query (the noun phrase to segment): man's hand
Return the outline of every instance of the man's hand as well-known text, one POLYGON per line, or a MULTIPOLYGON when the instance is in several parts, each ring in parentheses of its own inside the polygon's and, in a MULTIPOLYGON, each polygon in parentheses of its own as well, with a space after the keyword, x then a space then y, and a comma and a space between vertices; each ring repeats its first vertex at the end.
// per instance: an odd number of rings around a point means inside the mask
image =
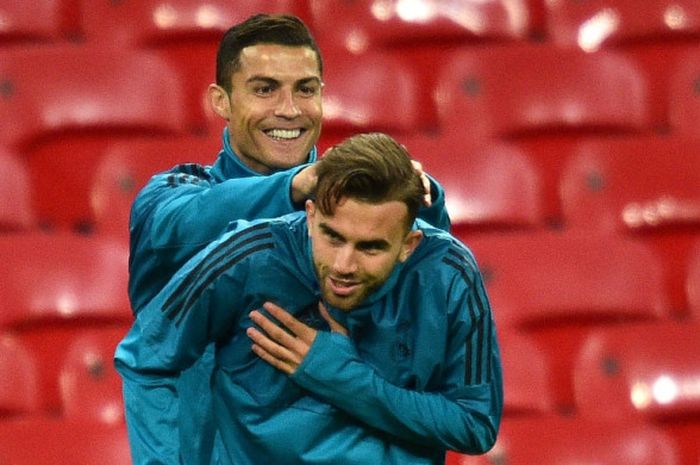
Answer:
POLYGON ((431 206, 432 202, 431 191, 431 186, 430 181, 428 177, 424 171, 421 163, 415 160, 412 160, 413 167, 416 172, 421 178, 425 192, 423 204, 427 207, 431 206))
MULTIPOLYGON (((265 332, 262 332, 254 327, 248 328, 247 334, 253 341, 252 350, 261 358, 274 367, 289 375, 293 374, 303 361, 315 339, 317 331, 298 320, 285 310, 270 302, 266 302, 263 306, 283 327, 279 326, 256 309, 250 313, 251 320, 265 332), (289 332, 282 328, 287 328, 289 332)), ((320 313, 330 326, 332 331, 347 335, 347 330, 334 320, 329 314, 323 304, 319 303, 320 313)))
POLYGON ((292 180, 291 193, 292 199, 294 203, 302 203, 310 197, 316 186, 317 180, 315 165, 310 165, 297 173, 292 180))

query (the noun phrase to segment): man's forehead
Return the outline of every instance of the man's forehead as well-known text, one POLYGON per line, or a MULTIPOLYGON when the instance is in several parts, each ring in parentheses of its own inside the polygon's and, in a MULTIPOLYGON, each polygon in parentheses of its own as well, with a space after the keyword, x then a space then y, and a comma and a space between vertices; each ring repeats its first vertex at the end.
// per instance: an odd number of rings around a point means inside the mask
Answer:
POLYGON ((240 55, 240 71, 247 73, 253 73, 257 74, 262 71, 266 71, 272 74, 283 74, 304 76, 305 78, 314 77, 319 77, 319 63, 315 52, 307 46, 286 46, 275 44, 256 44, 243 48, 240 55))
POLYGON ((375 204, 351 199, 343 199, 335 205, 335 211, 330 215, 324 215, 319 209, 317 212, 319 223, 325 230, 329 229, 349 240, 356 241, 368 241, 385 240, 389 242, 403 236, 405 225, 406 206, 402 202, 396 201, 375 204))

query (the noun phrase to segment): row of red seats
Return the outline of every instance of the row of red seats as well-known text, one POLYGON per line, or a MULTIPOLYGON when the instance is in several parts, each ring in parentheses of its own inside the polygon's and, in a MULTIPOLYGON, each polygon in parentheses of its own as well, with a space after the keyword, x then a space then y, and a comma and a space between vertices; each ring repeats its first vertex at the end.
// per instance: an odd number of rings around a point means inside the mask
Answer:
MULTIPOLYGON (((530 418, 504 418, 497 442, 491 451, 481 456, 468 456, 449 452, 445 465, 498 465, 502 464, 515 465, 574 465, 583 464, 610 465, 694 465, 698 460, 684 453, 670 434, 650 424, 629 419, 616 419, 612 421, 597 419, 546 416, 530 418)), ((697 429, 694 436, 687 436, 693 441, 697 436, 697 429)))
MULTIPOLYGON (((700 138, 652 136, 589 137, 564 143, 531 145, 514 142, 494 142, 469 147, 459 133, 445 133, 431 136, 399 136, 417 159, 444 185, 454 228, 468 240, 485 232, 542 230, 556 228, 629 236, 653 247, 661 259, 673 305, 681 312, 687 307, 684 285, 690 247, 700 236, 700 138)), ((220 145, 215 137, 170 137, 162 139, 143 137, 109 140, 103 136, 98 143, 63 145, 63 152, 45 150, 26 159, 8 151, 0 152, 2 171, 16 173, 0 189, 0 229, 4 231, 30 231, 42 226, 52 226, 58 230, 74 230, 104 234, 127 241, 129 212, 134 196, 152 174, 184 161, 206 163, 212 161, 220 145)))
POLYGON ((193 0, 172 1, 166 4, 156 1, 129 2, 70 0, 41 0, 35 6, 45 14, 38 15, 14 2, 1 2, 0 12, 5 20, 0 40, 58 40, 85 36, 91 40, 130 42, 158 42, 186 37, 206 38, 259 11, 294 13, 307 21, 323 41, 339 43, 349 48, 384 46, 409 41, 468 40, 519 40, 536 34, 545 35, 562 44, 574 44, 583 48, 623 44, 646 39, 671 40, 700 36, 700 6, 692 0, 649 0, 641 4, 634 0, 598 0, 585 2, 529 0, 499 0, 488 2, 469 0, 452 0, 448 3, 432 0, 374 2, 370 0, 347 2, 330 2, 323 0, 246 0, 233 3, 223 0, 210 0, 204 4, 193 0), (337 17, 345 18, 342 24, 337 24, 337 17))
MULTIPOLYGON (((573 372, 574 391, 577 409, 562 415, 556 404, 549 359, 532 339, 508 330, 501 331, 506 397, 504 428, 496 448, 485 457, 459 463, 483 463, 488 458, 516 454, 508 463, 525 464, 518 456, 533 447, 511 429, 513 424, 556 425, 562 421, 562 427, 546 435, 551 442, 536 448, 536 454, 555 460, 551 453, 558 450, 576 424, 583 435, 605 435, 610 442, 607 447, 582 441, 569 452, 596 457, 626 453, 619 435, 623 430, 658 431, 651 436, 666 435, 667 453, 673 450, 680 460, 654 463, 695 464, 700 453, 697 440, 700 429, 700 404, 697 393, 698 353, 698 323, 648 322, 602 327, 590 331, 576 357, 573 372)), ((124 424, 120 381, 111 364, 114 348, 128 326, 76 327, 70 331, 53 329, 5 333, 0 339, 0 373, 4 382, 0 383, 0 432, 34 423, 70 426, 81 423, 94 426, 98 431, 110 428, 122 436, 124 424), (41 350, 40 341, 49 346, 41 350)), ((0 439, 0 458, 10 445, 0 439)), ((639 463, 635 461, 622 461, 627 464, 639 463)))
MULTIPOLYGON (((474 236, 467 240, 480 264, 499 328, 508 334, 517 333, 538 344, 548 361, 547 377, 553 379, 552 404, 560 410, 574 405, 572 367, 585 339, 593 330, 615 326, 674 321, 680 317, 667 292, 664 271, 658 256, 645 244, 624 237, 575 231, 561 232, 545 231, 474 236)), ((20 332, 35 352, 52 368, 60 364, 49 358, 60 353, 54 343, 64 334, 68 337, 83 326, 128 325, 132 318, 126 294, 128 251, 125 242, 96 235, 86 237, 70 234, 21 233, 4 235, 0 244, 1 295, 0 330, 20 332)), ((700 321, 700 239, 689 252, 689 266, 684 272, 690 311, 682 316, 691 321, 700 321)))
MULTIPOLYGON (((427 51, 417 49, 372 51, 356 56, 345 53, 327 53, 324 95, 325 109, 324 121, 327 137, 365 130, 411 131, 460 128, 467 140, 494 137, 520 138, 558 133, 643 132, 662 129, 687 135, 697 135, 696 122, 700 113, 696 84, 700 71, 700 55, 695 49, 671 62, 644 64, 622 53, 611 51, 590 53, 543 44, 520 44, 502 47, 462 47, 427 51), (659 74, 667 77, 664 86, 655 84, 659 74)), ((209 111, 205 101, 206 86, 213 81, 216 42, 197 45, 173 46, 156 50, 121 49, 93 44, 0 48, 0 109, 14 117, 0 126, 2 142, 25 150, 46 142, 47 137, 78 131, 129 131, 157 133, 218 132, 222 122, 209 111), (37 62, 53 77, 47 81, 35 72, 37 62)))
MULTIPOLYGON (((539 164, 546 199, 556 199, 561 165, 568 160, 568 152, 584 149, 567 147, 584 139, 633 133, 647 136, 652 120, 645 86, 624 57, 613 55, 570 53, 546 47, 524 47, 493 50, 466 50, 456 51, 436 80, 434 107, 443 122, 435 132, 417 137, 415 129, 429 126, 430 103, 426 104, 416 80, 395 71, 388 65, 401 63, 399 57, 368 53, 358 67, 356 62, 338 62, 329 71, 322 148, 353 131, 382 129, 391 132, 416 147, 417 157, 439 168, 445 157, 426 147, 433 142, 449 149, 474 150, 473 145, 496 138, 512 140, 539 164), (546 66, 545 74, 518 71, 534 60, 546 66), (392 105, 387 105, 386 88, 392 88, 392 105), (356 82, 370 82, 371 86, 358 86, 356 82)), ((0 70, 5 96, 0 102, 0 108, 12 116, 0 124, 1 139, 6 151, 17 154, 29 167, 32 186, 41 202, 51 202, 57 189, 82 210, 70 226, 92 220, 85 207, 90 200, 85 191, 87 182, 74 182, 77 171, 93 177, 102 155, 115 140, 130 140, 142 136, 168 138, 187 134, 186 115, 192 114, 184 96, 202 92, 209 78, 187 86, 164 58, 151 52, 128 52, 100 49, 42 47, 1 52, 0 70), (37 79, 33 67, 38 61, 51 70, 52 80, 37 79), (138 82, 128 77, 139 73, 138 82)), ((700 74, 700 53, 684 63, 678 83, 678 104, 670 107, 676 122, 672 137, 698 138, 696 127, 700 106, 695 81, 700 74)), ((66 222, 59 218, 64 207, 53 205, 40 214, 40 220, 64 226, 66 222)), ((201 136, 216 143, 222 122, 211 118, 209 125, 215 129, 201 136)), ((196 154, 197 160, 212 160, 216 149, 214 144, 205 152, 196 154)), ((682 148, 679 157, 693 151, 682 148)))
MULTIPOLYGON (((226 26, 256 11, 289 11, 308 18, 322 45, 328 45, 329 73, 329 125, 351 123, 353 129, 403 126, 431 122, 436 111, 442 124, 461 123, 463 127, 511 132, 597 126, 632 129, 648 124, 694 129, 692 122, 697 119, 697 104, 692 105, 697 64, 682 70, 686 60, 681 53, 697 44, 697 6, 664 0, 647 3, 644 9, 626 0, 587 2, 582 7, 561 1, 539 6, 540 1, 476 2, 467 0, 438 8, 436 2, 345 2, 338 5, 331 2, 249 1, 235 6, 218 1, 204 6, 187 0, 166 5, 155 2, 104 2, 78 7, 76 0, 51 1, 46 6, 51 13, 41 20, 65 25, 64 13, 73 10, 88 31, 86 43, 104 50, 118 44, 120 48, 156 52, 186 78, 183 90, 191 127, 201 130, 206 124, 206 109, 202 108, 202 92, 213 74, 213 59, 219 34, 226 26), (435 37, 448 39, 522 37, 530 19, 545 7, 553 24, 561 24, 562 32, 536 47, 520 42, 502 52, 491 47, 466 53, 447 53, 471 41, 435 42, 435 37), (603 43, 609 39, 616 45, 599 54, 581 53, 581 47, 571 47, 573 30, 585 35, 588 30, 603 43), (399 79, 394 105, 386 105, 381 95, 367 95, 367 85, 352 93, 356 82, 370 78, 382 92, 384 79, 399 79), (437 109, 427 99, 414 96, 429 85, 441 63, 454 63, 441 73, 454 78, 436 89, 437 109), (498 119, 503 111, 510 112, 505 121, 490 121, 490 117, 462 120, 463 114, 450 103, 466 98, 479 116, 484 108, 498 119), (658 49, 664 29, 668 35, 688 40, 671 42, 658 49), (331 20, 344 12, 347 19, 340 28, 331 20), (532 80, 530 62, 540 62, 532 80), (646 31, 651 42, 637 46, 646 31), (381 114, 382 108, 394 110, 390 115, 381 114), (394 59, 384 58, 387 51, 394 59), (356 77, 352 70, 362 70, 356 77), (562 89, 552 96, 552 89, 562 89)), ((9 32, 33 19, 23 8, 5 6, 9 32)))

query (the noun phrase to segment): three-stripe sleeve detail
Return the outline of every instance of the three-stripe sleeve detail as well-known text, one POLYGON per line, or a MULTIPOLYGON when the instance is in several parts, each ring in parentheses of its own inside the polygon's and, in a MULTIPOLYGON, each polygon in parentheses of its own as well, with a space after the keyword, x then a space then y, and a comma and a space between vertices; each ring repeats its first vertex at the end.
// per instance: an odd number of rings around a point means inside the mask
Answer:
POLYGON ((467 301, 463 304, 467 306, 472 331, 467 335, 465 359, 465 384, 472 385, 490 382, 493 374, 491 360, 493 324, 489 309, 488 301, 482 286, 475 286, 475 278, 478 271, 472 258, 465 249, 459 248, 450 248, 447 256, 443 258, 443 262, 457 271, 471 291, 467 295, 467 301))
POLYGON ((163 305, 162 310, 168 318, 178 323, 182 320, 191 305, 201 296, 205 289, 232 266, 254 253, 274 247, 268 223, 261 223, 238 232, 234 234, 219 244, 207 254, 205 258, 201 261, 184 276, 179 285, 172 293, 163 305))

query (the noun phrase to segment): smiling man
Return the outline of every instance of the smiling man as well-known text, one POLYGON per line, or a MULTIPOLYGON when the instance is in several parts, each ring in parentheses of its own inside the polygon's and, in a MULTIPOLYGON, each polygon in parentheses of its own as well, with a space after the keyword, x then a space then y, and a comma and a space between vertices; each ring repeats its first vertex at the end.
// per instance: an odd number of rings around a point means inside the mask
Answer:
POLYGON ((322 79, 319 52, 311 48, 267 43, 258 43, 241 49, 237 61, 224 56, 219 59, 228 65, 220 65, 221 75, 217 77, 217 84, 212 84, 209 89, 209 96, 215 111, 226 120, 232 149, 243 163, 255 172, 264 174, 296 166, 306 160, 320 133, 322 112, 321 101, 322 79))
MULTIPOLYGON (((317 157, 315 146, 321 129, 323 64, 319 49, 309 30, 298 18, 290 15, 256 15, 229 29, 222 37, 216 59, 216 82, 208 87, 208 96, 212 108, 225 122, 221 150, 212 166, 184 164, 154 176, 136 198, 132 208, 130 227, 129 295, 134 314, 138 315, 176 274, 186 261, 223 233, 230 221, 280 216, 302 208, 315 183, 313 163, 317 157)), ((130 434, 146 434, 156 422, 162 448, 176 450, 186 465, 209 465, 215 433, 210 383, 213 366, 213 347, 210 347, 196 364, 181 374, 175 388, 179 397, 179 418, 158 418, 136 403, 128 404, 126 413, 130 434)), ((432 207, 421 209, 421 217, 446 230, 450 224, 444 206, 444 194, 440 186, 434 183, 430 187, 432 207)), ((140 438, 131 437, 134 464, 147 463, 152 450, 139 450, 140 438)), ((163 402, 167 402, 170 392, 164 392, 163 402)), ((274 281, 266 284, 273 288, 274 281)))
POLYGON ((213 385, 216 422, 223 446, 220 464, 443 465, 447 448, 473 454, 486 452, 496 441, 503 405, 501 365, 494 323, 480 273, 471 252, 453 236, 416 218, 425 190, 404 148, 385 134, 357 135, 332 149, 315 165, 318 177, 314 200, 306 200, 306 210, 275 219, 234 222, 226 233, 193 257, 139 313, 132 329, 118 347, 114 361, 123 379, 127 409, 140 409, 151 424, 129 424, 132 447, 145 452, 138 463, 179 464, 177 445, 162 426, 177 418, 180 400, 173 389, 179 376, 213 342, 216 346, 213 385))
MULTIPOLYGON (((186 163, 154 176, 138 195, 132 207, 130 226, 129 296, 134 314, 138 315, 142 309, 165 285, 188 259, 220 235, 232 220, 279 216, 299 209, 316 181, 311 163, 317 159, 315 145, 320 132, 322 115, 322 60, 318 47, 306 26, 297 17, 282 15, 256 15, 229 29, 223 36, 217 53, 216 80, 207 90, 212 109, 226 121, 222 139, 223 148, 211 167, 186 163)), ((213 351, 211 347, 192 368, 182 373, 177 385, 177 392, 181 399, 179 419, 172 419, 167 436, 180 436, 175 442, 184 463, 191 465, 208 465, 216 460, 211 458, 215 434, 210 383, 213 366, 213 351)), ((127 421, 133 425, 147 425, 151 420, 137 407, 126 411, 127 421)), ((133 447, 134 463, 142 463, 141 458, 149 453, 133 447)))

